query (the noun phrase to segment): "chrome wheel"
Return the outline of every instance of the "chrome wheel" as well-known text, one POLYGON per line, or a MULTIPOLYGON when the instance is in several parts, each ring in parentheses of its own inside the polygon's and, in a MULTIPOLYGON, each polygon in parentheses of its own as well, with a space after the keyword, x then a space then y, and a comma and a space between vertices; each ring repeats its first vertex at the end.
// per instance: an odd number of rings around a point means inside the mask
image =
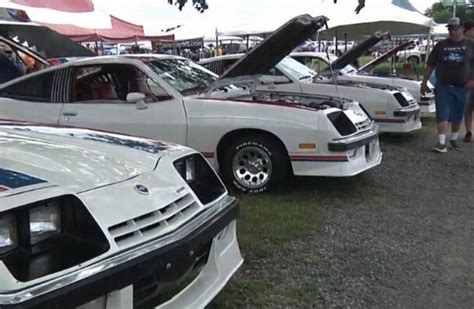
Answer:
POLYGON ((242 186, 249 189, 256 189, 262 187, 267 184, 272 174, 272 162, 269 154, 260 148, 252 146, 246 146, 236 152, 233 159, 232 168, 235 180, 242 186))

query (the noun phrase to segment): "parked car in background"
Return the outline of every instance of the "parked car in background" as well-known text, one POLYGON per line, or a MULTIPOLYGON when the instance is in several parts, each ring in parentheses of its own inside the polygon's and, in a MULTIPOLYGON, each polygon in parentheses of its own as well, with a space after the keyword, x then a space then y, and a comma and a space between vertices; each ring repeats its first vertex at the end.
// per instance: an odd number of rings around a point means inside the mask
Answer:
POLYGON ((229 195, 220 179, 202 155, 191 149, 154 140, 77 128, 40 125, 26 122, 13 122, 1 121, 0 126, 1 162, 0 167, 0 307, 63 308, 127 308, 146 307, 173 308, 203 308, 218 294, 243 262, 236 237, 236 218, 238 211, 238 201, 229 195))
POLYGON ((408 63, 417 65, 426 61, 427 51, 427 45, 423 45, 419 44, 421 45, 412 45, 411 48, 399 51, 396 55, 398 61, 401 62, 408 62, 408 63))
MULTIPOLYGON (((314 71, 294 59, 287 57, 276 63, 275 67, 262 74, 267 74, 272 76, 279 77, 278 81, 257 85, 257 89, 271 91, 339 97, 361 103, 370 116, 378 124, 380 132, 396 132, 401 133, 410 132, 421 128, 420 109, 416 101, 406 89, 389 85, 382 85, 373 83, 334 79, 319 75, 314 71)), ((263 58, 248 55, 238 54, 211 58, 200 61, 200 64, 215 72, 223 74, 222 78, 240 75, 244 76, 250 74, 257 63, 264 61, 263 58), (248 59, 248 62, 237 62, 241 59, 248 59)), ((269 56, 265 56, 268 62, 269 56)))
MULTIPOLYGON (((379 147, 377 129, 372 120, 357 103, 328 96, 294 93, 283 93, 278 90, 257 91, 254 86, 261 82, 259 71, 242 78, 218 79, 215 74, 185 58, 168 55, 131 55, 127 56, 95 57, 66 63, 25 76, 0 86, 0 117, 4 118, 94 128, 166 140, 189 146, 198 150, 218 168, 226 181, 242 191, 256 193, 274 188, 286 181, 289 175, 345 177, 355 175, 372 168, 381 162, 382 155, 379 147)), ((306 38, 306 33, 323 25, 327 20, 323 17, 313 18, 307 14, 293 19, 283 26, 284 33, 292 32, 285 45, 279 43, 273 47, 278 55, 282 49, 288 52, 306 38)), ((269 46, 265 42, 281 42, 281 33, 277 31, 249 53, 259 52, 259 46, 269 46)), ((269 61, 262 70, 269 70, 275 64, 269 61)))
POLYGON ((421 82, 413 79, 396 75, 387 75, 383 76, 373 73, 374 68, 381 63, 385 62, 402 49, 403 49, 412 42, 405 42, 393 49, 364 65, 360 66, 355 65, 356 60, 368 50, 369 46, 357 45, 352 51, 345 54, 338 58, 324 53, 309 52, 291 53, 291 57, 312 69, 317 71, 320 75, 333 76, 339 80, 359 82, 367 82, 373 84, 386 85, 405 88, 413 96, 420 106, 421 112, 428 113, 432 113, 436 111, 434 99, 434 87, 430 82, 428 85, 432 91, 423 95, 420 94, 421 82))

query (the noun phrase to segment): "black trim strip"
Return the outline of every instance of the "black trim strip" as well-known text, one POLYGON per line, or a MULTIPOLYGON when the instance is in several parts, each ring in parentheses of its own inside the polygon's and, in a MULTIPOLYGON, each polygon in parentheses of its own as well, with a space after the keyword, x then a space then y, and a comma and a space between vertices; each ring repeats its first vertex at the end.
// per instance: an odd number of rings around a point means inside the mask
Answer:
POLYGON ((397 117, 404 117, 412 115, 417 114, 421 111, 420 110, 418 107, 417 109, 407 110, 394 111, 394 116, 397 117))
POLYGON ((328 149, 331 151, 339 152, 352 150, 368 144, 372 141, 377 139, 378 138, 378 134, 374 133, 363 138, 350 142, 350 141, 346 143, 336 142, 329 142, 328 145, 328 149))

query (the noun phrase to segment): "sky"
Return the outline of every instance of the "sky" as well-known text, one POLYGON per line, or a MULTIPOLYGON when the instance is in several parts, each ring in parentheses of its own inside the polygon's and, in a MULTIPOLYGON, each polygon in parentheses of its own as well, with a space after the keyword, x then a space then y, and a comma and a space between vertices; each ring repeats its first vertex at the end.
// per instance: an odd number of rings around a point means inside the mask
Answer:
MULTIPOLYGON (((232 16, 242 16, 242 18, 256 18, 263 12, 250 9, 248 9, 257 6, 265 8, 265 15, 272 14, 283 14, 279 8, 278 2, 284 2, 287 0, 208 0, 209 8, 205 13, 199 13, 189 4, 180 12, 177 7, 170 6, 167 0, 94 0, 96 8, 103 11, 134 23, 145 25, 145 29, 149 32, 158 33, 161 29, 174 26, 174 25, 190 23, 197 24, 206 24, 209 20, 225 22, 225 16, 216 16, 217 11, 222 12, 223 8, 226 12, 231 12, 232 16)), ((410 0, 411 4, 422 13, 436 1, 434 0, 410 0)), ((344 1, 352 2, 356 8, 357 0, 338 0, 339 4, 344 1)), ((314 0, 315 2, 320 1, 332 3, 333 0, 314 0)), ((291 0, 292 4, 297 4, 300 0, 291 0)), ((192 4, 192 0, 188 1, 192 4)))

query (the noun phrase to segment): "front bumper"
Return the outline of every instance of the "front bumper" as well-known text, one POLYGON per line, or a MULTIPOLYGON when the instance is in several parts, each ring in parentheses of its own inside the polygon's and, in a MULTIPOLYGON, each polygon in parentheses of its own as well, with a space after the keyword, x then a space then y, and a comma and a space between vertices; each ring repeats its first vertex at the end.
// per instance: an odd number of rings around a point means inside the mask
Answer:
POLYGON ((334 140, 328 143, 328 149, 331 151, 340 152, 352 150, 368 144, 372 141, 378 138, 377 128, 371 130, 360 135, 352 136, 354 137, 345 138, 334 140))
POLYGON ((432 113, 436 112, 436 107, 434 97, 429 99, 424 99, 420 100, 419 104, 421 112, 424 113, 432 113))
MULTIPOLYGON (((337 161, 330 160, 322 161, 300 160, 291 162, 294 175, 301 176, 312 176, 335 177, 351 177, 366 171, 375 167, 381 163, 383 155, 380 147, 378 137, 365 144, 356 149, 356 153, 354 157, 350 158, 346 155, 344 156, 345 160, 337 161)), ((310 158, 312 156, 306 156, 310 158)))
MULTIPOLYGON (((171 291, 190 272, 199 260, 204 260, 205 264, 197 277, 184 289, 170 300, 161 304, 162 308, 175 307, 203 307, 213 299, 243 262, 238 246, 235 231, 235 219, 238 213, 238 199, 227 197, 205 211, 181 228, 173 233, 111 256, 99 262, 49 282, 20 291, 0 291, 0 308, 14 308, 70 308, 85 304, 83 308, 110 308, 99 305, 109 295, 130 291, 129 287, 146 279, 152 275, 159 281, 156 290, 160 295, 171 291)), ((119 304, 118 308, 129 308, 131 304, 119 304)), ((129 302, 129 297, 122 297, 125 303, 129 302)))
POLYGON ((401 109, 394 112, 395 117, 391 118, 387 117, 374 119, 379 127, 379 132, 404 133, 411 132, 422 128, 422 125, 420 115, 420 107, 412 108, 401 109))

